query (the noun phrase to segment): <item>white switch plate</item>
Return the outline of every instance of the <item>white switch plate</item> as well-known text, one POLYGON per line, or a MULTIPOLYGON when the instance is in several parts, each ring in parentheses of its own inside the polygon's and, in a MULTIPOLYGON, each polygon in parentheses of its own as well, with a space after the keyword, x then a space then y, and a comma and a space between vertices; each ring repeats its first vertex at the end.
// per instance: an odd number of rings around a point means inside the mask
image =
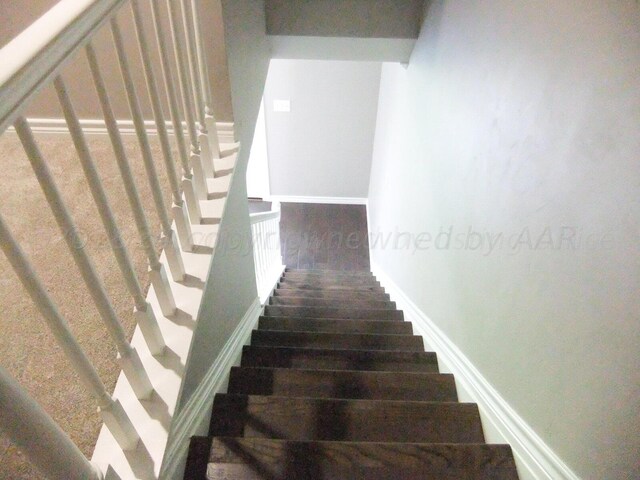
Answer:
POLYGON ((274 112, 285 112, 287 113, 291 111, 291 104, 290 100, 274 100, 274 106, 273 104, 274 112))

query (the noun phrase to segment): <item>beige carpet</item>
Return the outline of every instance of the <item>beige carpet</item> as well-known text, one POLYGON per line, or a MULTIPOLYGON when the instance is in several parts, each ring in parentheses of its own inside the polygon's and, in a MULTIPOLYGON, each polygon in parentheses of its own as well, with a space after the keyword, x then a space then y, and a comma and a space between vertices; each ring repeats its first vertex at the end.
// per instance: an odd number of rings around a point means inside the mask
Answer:
MULTIPOLYGON (((108 390, 112 391, 119 371, 116 364, 116 351, 85 287, 15 133, 6 133, 0 137, 0 211, 31 260, 82 346, 93 362, 108 390)), ((37 400, 87 456, 91 456, 101 423, 94 400, 83 387, 2 253, 0 253, 0 356, 3 365, 37 400)), ((70 138, 64 135, 39 135, 38 142, 74 219, 86 238, 86 248, 96 267, 129 336, 133 333, 134 321, 132 313, 133 303, 127 291, 109 245, 70 138)), ((90 136, 88 140, 124 238, 142 282, 147 288, 146 261, 111 147, 107 136, 90 136)), ((0 479, 38 479, 43 478, 4 437, 0 437, 0 479)), ((125 144, 152 230, 159 233, 159 221, 155 212, 135 136, 127 136, 125 144)), ((170 202, 169 189, 157 139, 151 136, 158 171, 165 190, 165 201, 170 202)))

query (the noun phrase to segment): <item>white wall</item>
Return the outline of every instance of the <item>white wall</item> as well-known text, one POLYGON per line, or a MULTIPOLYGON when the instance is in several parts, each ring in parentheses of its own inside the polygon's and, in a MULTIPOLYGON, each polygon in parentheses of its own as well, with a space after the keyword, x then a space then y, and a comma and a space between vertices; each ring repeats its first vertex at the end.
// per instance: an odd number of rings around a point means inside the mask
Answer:
POLYGON ((260 109, 257 120, 247 168, 247 176, 246 180, 247 186, 247 193, 249 198, 269 198, 270 194, 269 177, 268 146, 266 132, 266 122, 264 108, 264 102, 261 102, 260 109))
MULTIPOLYGON (((270 53, 264 25, 264 8, 262 0, 222 0, 221 4, 226 32, 225 38, 229 61, 230 82, 235 122, 235 135, 241 144, 216 242, 216 252, 213 258, 203 295, 203 302, 199 311, 180 396, 178 412, 185 406, 204 377, 215 358, 219 355, 235 329, 256 298, 255 266, 251 247, 251 235, 246 184, 246 173, 248 160, 269 65, 270 53)), ((202 430, 196 434, 205 434, 202 430)))
POLYGON ((512 406, 577 474, 586 479, 639 479, 640 423, 640 294, 640 6, 634 0, 514 2, 510 0, 433 0, 408 70, 392 64, 384 65, 370 188, 370 230, 393 236, 387 247, 373 246, 372 258, 455 343, 512 406), (405 250, 406 237, 394 242, 397 231, 424 235, 405 250))
POLYGON ((381 67, 381 63, 358 62, 291 60, 272 60, 265 89, 266 120, 269 153, 271 195, 339 197, 367 197, 375 127, 381 67), (274 112, 273 103, 277 98, 291 101, 291 113, 274 112))

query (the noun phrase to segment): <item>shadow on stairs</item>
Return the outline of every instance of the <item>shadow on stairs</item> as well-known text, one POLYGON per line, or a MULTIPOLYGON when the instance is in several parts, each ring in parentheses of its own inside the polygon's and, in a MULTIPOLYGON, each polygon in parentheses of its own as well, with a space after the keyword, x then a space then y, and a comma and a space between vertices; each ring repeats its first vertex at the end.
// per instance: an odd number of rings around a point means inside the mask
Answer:
POLYGON ((208 437, 192 437, 185 475, 186 480, 223 479, 227 480, 356 479, 371 480, 434 479, 514 480, 518 478, 510 446, 486 444, 476 404, 459 403, 453 376, 439 373, 436 354, 424 351, 422 338, 414 335, 410 324, 370 273, 287 269, 253 332, 250 346, 244 347, 241 365, 231 370, 228 394, 216 394, 208 437))

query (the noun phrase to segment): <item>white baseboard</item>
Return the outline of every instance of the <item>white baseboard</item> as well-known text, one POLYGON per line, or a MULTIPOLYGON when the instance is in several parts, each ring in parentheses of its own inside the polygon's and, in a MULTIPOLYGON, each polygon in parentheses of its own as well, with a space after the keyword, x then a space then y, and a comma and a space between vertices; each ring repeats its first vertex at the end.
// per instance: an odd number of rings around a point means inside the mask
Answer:
POLYGON ((259 285, 259 298, 262 305, 265 305, 275 289, 285 269, 285 265, 279 264, 281 265, 275 265, 271 270, 266 276, 268 280, 267 280, 261 289, 259 285))
POLYGON ((268 201, 275 201, 283 203, 303 203, 326 204, 342 204, 363 205, 367 205, 367 198, 355 197, 332 197, 310 196, 299 196, 277 195, 273 195, 269 197, 268 201))
MULTIPOLYGON (((47 134, 68 134, 69 132, 65 119, 60 118, 28 118, 27 121, 34 133, 47 134)), ((80 119, 80 123, 85 134, 90 135, 109 135, 104 120, 96 119, 80 119)), ((234 124, 227 122, 217 122, 218 135, 221 143, 235 143, 234 132, 234 124)), ((135 130, 134 125, 132 120, 117 120, 121 135, 135 135, 135 130)), ((151 120, 146 120, 145 123, 147 134, 156 136, 157 132, 155 122, 151 120)), ((173 134, 173 124, 168 120, 166 123, 168 133, 173 134)), ((185 134, 188 134, 186 127, 186 123, 183 122, 185 134)), ((6 131, 14 131, 14 127, 9 127, 6 131)))
POLYGON ((441 371, 454 374, 459 394, 478 404, 487 441, 494 443, 505 443, 511 445, 515 458, 521 480, 580 480, 577 476, 509 405, 451 340, 428 318, 390 278, 379 266, 371 261, 371 270, 390 295, 392 300, 396 301, 398 308, 404 311, 405 319, 411 321, 417 335, 423 336, 427 344, 437 353, 441 371))
POLYGON ((231 367, 238 364, 242 351, 242 347, 249 342, 252 330, 256 327, 262 308, 259 299, 256 298, 207 372, 204 378, 182 409, 180 413, 173 421, 159 476, 159 480, 173 480, 177 478, 182 478, 191 437, 202 433, 198 429, 206 420, 210 414, 214 395, 226 390, 229 374, 231 367))

